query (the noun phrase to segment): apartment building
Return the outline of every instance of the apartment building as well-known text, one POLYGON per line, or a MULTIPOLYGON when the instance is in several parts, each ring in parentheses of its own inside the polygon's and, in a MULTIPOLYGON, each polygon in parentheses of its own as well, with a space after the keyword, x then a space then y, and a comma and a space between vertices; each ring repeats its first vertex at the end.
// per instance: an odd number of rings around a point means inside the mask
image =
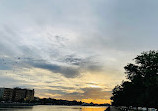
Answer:
POLYGON ((34 89, 32 90, 28 89, 16 88, 11 89, 13 88, 0 88, 0 99, 6 101, 22 101, 27 100, 25 101, 30 101, 34 99, 34 89))

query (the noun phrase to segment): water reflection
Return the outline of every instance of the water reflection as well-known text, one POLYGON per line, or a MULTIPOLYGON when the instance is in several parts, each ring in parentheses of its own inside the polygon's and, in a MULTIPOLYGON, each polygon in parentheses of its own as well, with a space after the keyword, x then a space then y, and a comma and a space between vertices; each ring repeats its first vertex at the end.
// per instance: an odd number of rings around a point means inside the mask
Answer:
POLYGON ((82 107, 84 106, 57 106, 53 105, 55 106, 47 105, 40 105, 38 106, 29 107, 25 107, 11 108, 0 108, 0 111, 103 111, 108 107, 93 107, 89 106, 91 107, 87 106, 82 107))
POLYGON ((33 106, 27 106, 25 107, 12 107, 4 108, 0 108, 0 111, 32 111, 33 106))
POLYGON ((83 107, 81 111, 103 111, 107 108, 104 107, 83 107))

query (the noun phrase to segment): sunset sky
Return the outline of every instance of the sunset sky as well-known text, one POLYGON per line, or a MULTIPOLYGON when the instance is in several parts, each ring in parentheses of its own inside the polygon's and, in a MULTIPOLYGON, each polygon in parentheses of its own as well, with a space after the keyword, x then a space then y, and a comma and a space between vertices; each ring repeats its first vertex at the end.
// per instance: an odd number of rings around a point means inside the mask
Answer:
POLYGON ((35 96, 42 97, 47 97, 71 100, 81 100, 86 102, 103 103, 109 103, 112 90, 116 85, 121 83, 125 79, 124 66, 131 62, 134 57, 144 51, 153 50, 157 50, 158 46, 158 0, 0 0, 0 87, 18 87, 35 89, 35 96))

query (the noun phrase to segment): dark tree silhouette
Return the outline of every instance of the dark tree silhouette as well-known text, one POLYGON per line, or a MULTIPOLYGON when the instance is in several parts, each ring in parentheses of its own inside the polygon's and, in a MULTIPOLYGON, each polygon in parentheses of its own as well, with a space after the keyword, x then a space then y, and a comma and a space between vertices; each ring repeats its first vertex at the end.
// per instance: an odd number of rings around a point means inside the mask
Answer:
POLYGON ((144 52, 139 55, 134 59, 135 61, 135 63, 133 64, 131 63, 124 67, 126 76, 128 80, 129 81, 123 81, 121 85, 117 85, 113 90, 113 95, 111 98, 112 101, 113 99, 113 103, 111 104, 118 106, 140 106, 149 107, 153 107, 157 108, 158 106, 158 98, 157 94, 158 88, 158 51, 147 51, 149 52, 144 52))

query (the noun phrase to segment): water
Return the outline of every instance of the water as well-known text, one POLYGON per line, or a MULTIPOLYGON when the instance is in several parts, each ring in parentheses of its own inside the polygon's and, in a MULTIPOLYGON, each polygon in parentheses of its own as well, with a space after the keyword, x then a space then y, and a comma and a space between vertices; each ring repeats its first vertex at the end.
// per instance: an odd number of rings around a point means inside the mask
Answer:
POLYGON ((100 107, 86 106, 62 106, 48 105, 39 105, 37 106, 30 107, 20 108, 0 108, 0 111, 103 111, 108 107, 104 106, 106 107, 100 107))

